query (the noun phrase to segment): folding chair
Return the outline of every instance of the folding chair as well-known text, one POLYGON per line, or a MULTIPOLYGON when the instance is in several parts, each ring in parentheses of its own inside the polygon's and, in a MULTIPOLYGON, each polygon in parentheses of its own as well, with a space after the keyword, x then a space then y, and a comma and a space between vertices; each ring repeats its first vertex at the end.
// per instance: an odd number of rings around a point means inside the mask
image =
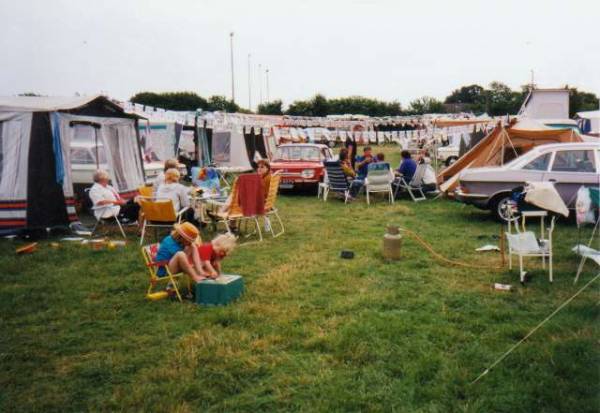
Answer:
POLYGON ((275 206, 276 201, 281 177, 278 175, 272 175, 271 177, 269 189, 265 203, 265 219, 269 226, 269 229, 273 237, 276 237, 284 233, 284 226, 281 219, 275 206), (281 229, 276 235, 274 231, 273 227, 270 221, 270 216, 274 216, 279 223, 281 229))
POLYGON ((390 165, 387 163, 373 163, 368 165, 368 168, 364 186, 366 194, 366 201, 370 206, 370 193, 388 193, 390 203, 394 204, 394 196, 392 186, 392 182, 394 181, 394 177, 391 171, 390 165))
POLYGON ((323 181, 318 183, 317 194, 317 196, 318 200, 322 196, 325 201, 329 188, 329 182, 327 172, 325 169, 324 172, 323 181))
POLYGON ((407 191, 414 202, 422 201, 427 199, 424 193, 422 188, 423 182, 423 177, 425 172, 426 164, 421 164, 416 167, 415 173, 409 183, 402 177, 397 178, 394 182, 396 188, 394 194, 395 199, 400 191, 400 190, 407 191))
POLYGON ((259 237, 259 241, 263 241, 262 233, 257 215, 249 216, 245 216, 238 199, 239 191, 239 185, 237 177, 233 183, 231 189, 231 202, 228 211, 216 213, 217 220, 216 224, 223 223, 228 233, 232 234, 231 227, 231 223, 236 222, 239 226, 242 222, 250 220, 255 223, 256 231, 259 237))
POLYGON ((140 245, 142 245, 145 237, 146 228, 153 227, 155 228, 155 238, 158 238, 157 228, 171 228, 174 223, 176 222, 180 223, 184 212, 188 209, 187 207, 182 209, 178 212, 175 211, 173 203, 171 199, 160 199, 154 200, 146 198, 140 198, 139 200, 142 212, 144 216, 144 223, 142 230, 140 241, 140 245))
POLYGON ((325 161, 324 163, 328 178, 328 188, 324 195, 323 200, 327 202, 328 194, 331 192, 339 194, 344 197, 344 202, 347 203, 350 196, 349 188, 350 190, 349 184, 343 171, 341 165, 339 161, 325 161))
POLYGON ((546 233, 549 238, 538 240, 533 231, 522 231, 519 227, 519 223, 517 219, 509 220, 507 233, 505 233, 508 243, 509 265, 509 269, 512 269, 512 256, 515 255, 519 258, 520 278, 521 283, 524 283, 526 271, 524 271, 523 260, 524 257, 542 257, 542 268, 545 268, 545 262, 548 257, 549 281, 553 283, 553 259, 552 238, 555 222, 555 217, 553 216, 546 233), (515 231, 513 234, 510 226, 514 226, 515 231))
POLYGON ((153 187, 144 185, 145 186, 141 186, 138 188, 138 192, 141 197, 150 198, 153 196, 153 187))
POLYGON ((157 284, 162 283, 171 283, 175 291, 179 301, 181 302, 182 298, 176 281, 182 277, 187 277, 187 282, 188 290, 191 291, 191 283, 189 277, 183 273, 172 274, 168 267, 168 261, 161 261, 157 262, 155 259, 159 248, 159 243, 156 243, 141 247, 141 252, 150 276, 150 283, 146 293, 148 297, 153 291, 157 284), (163 277, 158 275, 159 268, 164 268, 166 273, 163 277))
MULTIPOLYGON (((107 226, 114 221, 119 229, 124 239, 126 239, 126 235, 122 226, 118 219, 118 215, 119 214, 115 213, 105 218, 102 216, 108 211, 112 211, 115 205, 100 205, 98 206, 92 206, 91 210, 96 221, 94 226, 91 231, 91 236, 93 236, 100 225, 107 226), (96 217, 96 212, 99 212, 100 218, 96 217)), ((85 191, 89 199, 89 192, 90 188, 86 188, 85 191)))

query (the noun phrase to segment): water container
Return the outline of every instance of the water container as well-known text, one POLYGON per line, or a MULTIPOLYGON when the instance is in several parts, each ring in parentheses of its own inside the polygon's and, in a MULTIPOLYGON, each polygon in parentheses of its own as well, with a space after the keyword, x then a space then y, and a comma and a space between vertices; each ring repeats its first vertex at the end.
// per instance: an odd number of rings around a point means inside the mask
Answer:
POLYGON ((399 230, 397 226, 390 225, 387 228, 383 238, 383 258, 390 260, 399 260, 401 256, 402 237, 399 230))

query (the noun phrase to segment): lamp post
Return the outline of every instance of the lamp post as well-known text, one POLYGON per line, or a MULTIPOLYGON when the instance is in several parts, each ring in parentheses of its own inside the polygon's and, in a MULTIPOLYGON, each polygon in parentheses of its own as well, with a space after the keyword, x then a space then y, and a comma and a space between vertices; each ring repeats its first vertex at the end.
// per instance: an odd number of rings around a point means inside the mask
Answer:
POLYGON ((266 72, 266 102, 268 103, 270 102, 269 95, 269 70, 267 67, 266 72))
POLYGON ((235 100, 235 96, 234 77, 234 65, 233 44, 233 40, 234 32, 230 32, 230 49, 231 69, 231 91, 232 101, 234 104, 235 100))
POLYGON ((263 103, 262 94, 262 64, 259 64, 258 67, 259 68, 258 71, 259 89, 259 103, 261 104, 263 103))
POLYGON ((248 54, 248 100, 249 104, 248 109, 252 111, 252 106, 251 87, 252 82, 251 63, 251 54, 248 54))

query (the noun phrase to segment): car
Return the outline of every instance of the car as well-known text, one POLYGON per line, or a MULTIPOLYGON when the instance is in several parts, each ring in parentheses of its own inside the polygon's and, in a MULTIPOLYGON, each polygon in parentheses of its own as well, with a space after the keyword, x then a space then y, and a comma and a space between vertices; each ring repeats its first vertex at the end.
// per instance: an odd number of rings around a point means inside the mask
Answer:
POLYGON ((511 202, 511 190, 528 182, 538 181, 554 182, 556 189, 569 209, 574 209, 576 194, 580 186, 600 186, 600 143, 595 142, 547 144, 535 147, 523 155, 502 166, 494 167, 468 168, 461 172, 459 176, 459 184, 454 193, 456 200, 483 209, 488 209, 500 220, 505 222, 508 218, 506 205, 511 202))
POLYGON ((302 144, 283 144, 278 146, 272 158, 271 167, 272 173, 278 173, 281 175, 280 188, 285 189, 308 187, 317 187, 319 182, 323 181, 324 173, 324 161, 333 160, 334 156, 331 150, 327 145, 319 144, 302 144))

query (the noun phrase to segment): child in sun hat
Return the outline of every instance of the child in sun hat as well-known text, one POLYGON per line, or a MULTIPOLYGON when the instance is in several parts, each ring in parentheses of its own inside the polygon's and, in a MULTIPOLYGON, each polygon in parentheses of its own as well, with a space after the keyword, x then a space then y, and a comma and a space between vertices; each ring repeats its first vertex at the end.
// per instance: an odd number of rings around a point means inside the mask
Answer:
MULTIPOLYGON (((200 264, 197 248, 195 246, 199 239, 199 231, 194 225, 188 222, 179 224, 175 224, 172 233, 163 239, 160 244, 155 259, 157 261, 168 261, 168 269, 174 274, 184 272, 196 282, 202 281, 205 277, 200 275, 196 269, 200 264)), ((156 275, 161 276, 166 275, 166 270, 160 267, 156 275)))
POLYGON ((234 250, 236 243, 236 238, 230 234, 221 234, 216 237, 210 242, 201 244, 196 246, 199 259, 200 266, 196 268, 199 273, 206 277, 217 278, 221 273, 221 261, 234 250))

